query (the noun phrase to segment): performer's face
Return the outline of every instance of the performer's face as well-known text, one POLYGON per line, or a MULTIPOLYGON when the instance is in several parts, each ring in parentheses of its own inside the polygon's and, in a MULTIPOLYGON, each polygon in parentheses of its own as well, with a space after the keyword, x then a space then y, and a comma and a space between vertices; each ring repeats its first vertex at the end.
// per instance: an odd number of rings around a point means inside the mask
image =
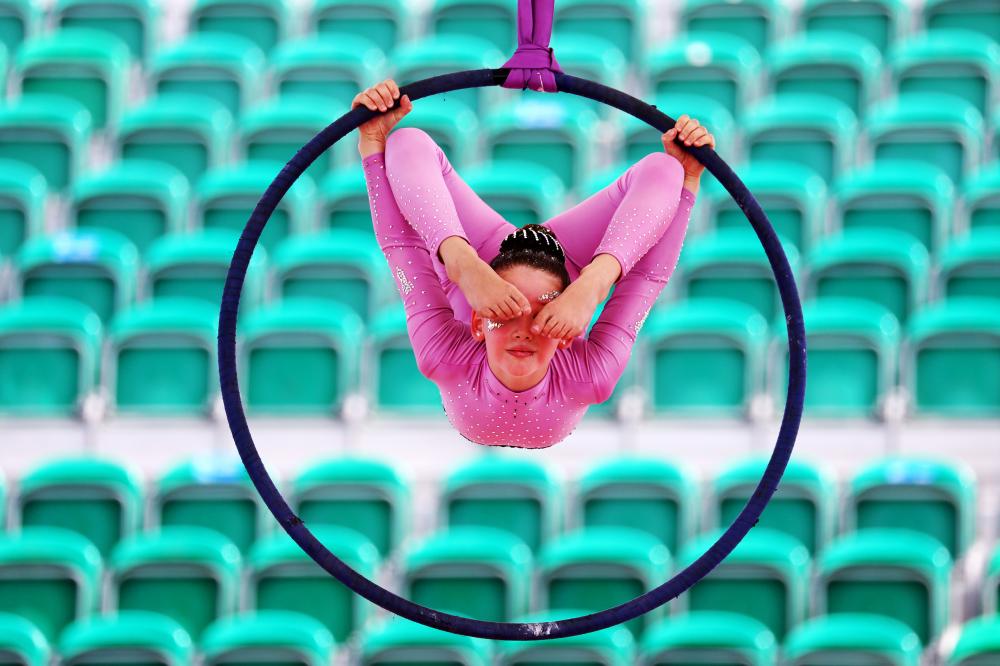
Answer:
POLYGON ((472 316, 472 334, 476 339, 485 341, 489 366, 501 383, 515 391, 525 390, 537 384, 546 374, 549 364, 557 348, 570 346, 567 342, 533 333, 529 330, 535 317, 551 298, 551 294, 562 289, 562 280, 546 271, 523 265, 515 265, 497 272, 501 277, 516 286, 532 305, 531 313, 511 319, 495 321, 483 318, 474 312, 472 316))

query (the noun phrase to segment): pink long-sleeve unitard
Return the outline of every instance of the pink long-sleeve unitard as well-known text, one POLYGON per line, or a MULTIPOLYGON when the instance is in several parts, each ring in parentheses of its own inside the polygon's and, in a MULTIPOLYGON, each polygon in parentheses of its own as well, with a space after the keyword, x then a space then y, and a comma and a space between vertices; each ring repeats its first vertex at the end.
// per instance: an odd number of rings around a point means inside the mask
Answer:
POLYGON ((557 443, 573 432, 589 405, 608 400, 628 361, 634 341, 650 309, 676 266, 695 197, 683 184, 684 171, 677 160, 664 152, 647 154, 604 189, 543 224, 555 232, 566 255, 566 267, 572 279, 598 254, 612 254, 623 269, 611 296, 586 338, 577 338, 567 349, 557 349, 544 378, 529 390, 513 391, 500 382, 487 364, 486 344, 473 338, 470 331, 471 308, 456 285, 449 280, 437 252, 442 240, 453 235, 466 239, 486 263, 496 257, 501 239, 517 229, 478 197, 458 175, 432 138, 417 128, 400 128, 389 135, 385 152, 370 154, 362 160, 376 236, 404 302, 408 333, 420 371, 438 386, 449 422, 467 439, 484 445, 544 448, 557 443))

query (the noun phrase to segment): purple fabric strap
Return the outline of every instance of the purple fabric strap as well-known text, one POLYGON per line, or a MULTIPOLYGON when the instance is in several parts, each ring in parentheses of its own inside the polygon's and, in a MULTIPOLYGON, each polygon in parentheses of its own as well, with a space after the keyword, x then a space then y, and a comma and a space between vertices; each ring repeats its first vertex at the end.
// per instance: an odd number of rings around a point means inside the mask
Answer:
POLYGON ((502 87, 521 89, 529 88, 546 92, 558 92, 553 72, 562 70, 557 62, 549 45, 552 29, 554 0, 518 0, 518 46, 514 54, 502 67, 511 69, 502 87))

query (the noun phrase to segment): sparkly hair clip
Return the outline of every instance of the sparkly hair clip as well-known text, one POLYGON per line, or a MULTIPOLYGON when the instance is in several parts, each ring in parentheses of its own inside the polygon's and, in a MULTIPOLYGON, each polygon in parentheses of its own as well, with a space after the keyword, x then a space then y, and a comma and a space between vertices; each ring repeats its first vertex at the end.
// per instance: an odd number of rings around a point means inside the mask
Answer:
POLYGON ((548 302, 555 299, 562 292, 558 290, 554 290, 541 294, 538 298, 538 302, 548 302))
POLYGON ((489 332, 499 328, 505 324, 502 322, 498 322, 491 319, 485 319, 486 324, 486 328, 489 332))

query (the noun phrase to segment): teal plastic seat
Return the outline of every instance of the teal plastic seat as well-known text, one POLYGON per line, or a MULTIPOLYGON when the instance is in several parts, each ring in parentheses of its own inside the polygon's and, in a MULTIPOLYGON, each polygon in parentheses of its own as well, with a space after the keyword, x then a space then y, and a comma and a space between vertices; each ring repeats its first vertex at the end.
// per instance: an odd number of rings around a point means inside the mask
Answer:
MULTIPOLYGON (((525 666, 537 664, 559 664, 567 666, 627 666, 636 663, 636 643, 630 631, 621 624, 585 634, 528 643, 521 641, 501 641, 496 643, 497 648, 496 655, 497 663, 503 666, 525 666)), ((581 609, 546 609, 515 618, 516 622, 531 623, 554 621, 586 615, 588 611, 581 609)))
POLYGON ((887 61, 892 73, 893 85, 897 93, 939 92, 957 96, 972 104, 983 116, 989 113, 996 98, 997 86, 995 82, 1000 76, 1000 43, 996 43, 1000 33, 991 38, 980 34, 969 34, 969 29, 934 28, 917 34, 911 39, 898 43, 890 52, 887 61))
POLYGON ((31 0, 5 0, 0 6, 0 41, 9 53, 14 54, 25 39, 33 36, 41 30, 43 10, 39 5, 31 0))
MULTIPOLYGON (((343 35, 363 35, 375 43, 386 55, 392 51, 412 33, 410 27, 416 18, 416 9, 407 3, 396 0, 319 0, 310 6, 307 24, 313 26, 317 36, 324 39, 334 37, 339 41, 343 35)), ((399 83, 415 79, 398 79, 399 83)))
POLYGON ((92 122, 87 109, 74 99, 49 94, 32 94, 21 96, 16 102, 0 107, 0 158, 19 161, 37 169, 44 177, 49 190, 61 192, 66 190, 84 170, 87 147, 91 136, 92 122))
POLYGON ((449 527, 470 526, 492 527, 508 531, 523 540, 534 553, 561 531, 563 523, 563 500, 561 485, 543 465, 527 460, 498 458, 492 455, 483 455, 447 474, 440 499, 440 525, 449 527))
POLYGON ((212 529, 224 535, 245 554, 265 530, 265 514, 258 495, 241 462, 237 458, 203 457, 182 463, 169 470, 159 479, 152 502, 153 524, 161 526, 192 526, 212 529))
POLYGON ((1000 299, 1000 227, 973 229, 971 233, 954 239, 950 244, 946 246, 939 257, 936 292, 938 299, 949 299, 967 297, 974 297, 1000 299))
POLYGON ((882 60, 880 51, 865 38, 836 30, 823 31, 812 29, 787 40, 770 46, 765 58, 769 66, 769 90, 771 94, 805 93, 825 95, 845 104, 859 117, 880 92, 882 60))
MULTIPOLYGON (((879 418, 883 415, 887 397, 896 388, 901 336, 899 323, 886 308, 873 302, 851 298, 825 297, 805 302, 803 309, 807 340, 807 364, 811 376, 806 388, 805 405, 807 416, 830 418, 879 418)), ((787 346, 776 345, 775 362, 771 369, 772 391, 777 406, 783 406, 787 392, 788 362, 787 346)), ((786 336, 786 322, 782 319, 774 323, 775 341, 786 336)))
POLYGON ((731 34, 712 32, 692 32, 680 35, 649 53, 643 65, 647 73, 651 94, 658 98, 681 94, 694 94, 710 98, 722 104, 735 120, 741 120, 750 102, 761 94, 763 83, 761 72, 762 61, 759 52, 746 40, 731 34))
POLYGON ((987 566, 983 582, 982 599, 982 606, 984 613, 988 615, 992 614, 996 615, 1000 610, 1000 544, 994 548, 987 566))
POLYGON ((777 0, 746 0, 736 3, 719 0, 689 0, 682 6, 679 18, 679 32, 712 31, 732 34, 744 39, 759 52, 763 52, 767 44, 777 42, 789 35, 791 28, 791 14, 787 5, 777 0))
POLYGON ((922 644, 926 644, 939 635, 948 616, 948 584, 952 561, 945 546, 931 536, 910 530, 885 528, 862 530, 836 539, 823 552, 817 562, 817 590, 813 599, 817 613, 870 613, 888 616, 904 623, 917 634, 922 644))
POLYGON ((746 112, 744 122, 746 153, 750 161, 775 160, 789 162, 804 166, 814 171, 829 184, 852 166, 855 159, 859 120, 848 105, 824 95, 804 92, 789 92, 770 96, 760 100, 746 112))
POLYGON ((561 181, 551 170, 536 163, 519 160, 494 160, 463 171, 462 178, 478 196, 505 219, 519 228, 530 223, 539 224, 559 214, 567 193, 561 181))
POLYGON ((21 666, 47 666, 51 657, 51 649, 48 641, 39 629, 31 622, 17 615, 3 611, 0 615, 0 658, 4 663, 17 664, 21 666))
POLYGON ((715 666, 721 664, 736 666, 771 666, 776 663, 777 645, 773 633, 763 624, 751 617, 737 613, 714 611, 694 611, 664 619, 652 626, 641 642, 639 663, 643 666, 672 666, 676 664, 695 666, 715 666))
POLYGON ((284 42, 276 47, 269 59, 273 74, 275 93, 282 97, 306 96, 325 97, 331 110, 327 115, 331 122, 338 114, 333 110, 337 105, 346 110, 355 96, 378 79, 387 66, 385 55, 369 36, 360 35, 337 34, 336 39, 313 36, 284 42))
POLYGON ((914 410, 919 413, 956 417, 994 417, 1000 413, 1000 315, 997 311, 995 299, 978 299, 967 297, 937 302, 918 313, 907 328, 908 347, 905 353, 906 371, 904 382, 910 392, 914 410))
POLYGON ((90 30, 101 31, 117 38, 129 48, 130 57, 144 63, 155 48, 161 19, 161 6, 149 0, 59 0, 52 9, 56 23, 61 28, 85 28, 90 30))
POLYGON ((806 0, 800 11, 800 23, 802 31, 838 31, 864 37, 884 55, 890 46, 904 37, 910 31, 911 17, 911 10, 904 0, 806 0))
POLYGON ((69 666, 99 663, 115 664, 126 663, 132 666, 183 666, 190 663, 195 651, 190 635, 182 626, 168 616, 153 612, 139 611, 124 611, 113 615, 95 616, 78 620, 66 629, 59 642, 60 662, 69 666))
POLYGON ((690 471, 669 462, 653 458, 625 457, 596 463, 580 477, 574 502, 573 527, 626 527, 645 531, 660 541, 673 553, 696 532, 700 499, 699 487, 690 471))
MULTIPOLYGON (((720 564, 682 596, 682 602, 689 611, 720 611, 738 613, 754 618, 764 624, 777 640, 782 641, 789 631, 805 618, 811 563, 809 552, 801 542, 786 533, 759 526, 753 529, 720 564)), ((689 566, 720 538, 723 530, 715 530, 688 543, 682 550, 678 560, 678 569, 689 566)))
POLYGON ((112 578, 110 608, 121 611, 137 610, 161 613, 175 620, 194 640, 198 640, 206 627, 218 617, 234 612, 237 604, 241 562, 239 551, 231 541, 215 530, 193 527, 161 527, 159 531, 136 535, 120 543, 112 553, 110 566, 112 578))
POLYGON ((48 195, 46 180, 37 169, 26 163, 0 157, 0 256, 14 255, 28 238, 43 232, 45 202, 48 195))
POLYGON ((101 319, 104 324, 133 304, 136 295, 139 255, 134 245, 124 236, 108 229, 90 229, 36 236, 22 246, 16 258, 18 286, 22 297, 43 296, 54 296, 72 299, 90 307, 101 319))
MULTIPOLYGON (((629 64, 622 50, 623 45, 613 39, 611 32, 616 30, 618 21, 613 17, 597 17, 606 6, 614 15, 624 10, 628 12, 639 6, 634 0, 619 0, 603 5, 596 13, 594 5, 583 7, 586 3, 574 0, 567 4, 577 4, 583 9, 578 19, 568 19, 567 22, 579 27, 580 32, 559 32, 553 43, 554 52, 561 67, 575 76, 601 82, 605 85, 619 89, 625 87, 629 64), (601 34, 592 34, 595 25, 601 25, 605 31, 601 34), (583 18, 585 13, 596 14, 590 18, 583 18)), ((617 123, 621 116, 617 109, 588 98, 575 97, 575 101, 581 101, 604 120, 617 123)), ((560 5, 556 14, 565 12, 567 5, 560 5)), ((633 50, 629 45, 626 49, 633 50)))
POLYGON ((317 225, 321 233, 332 231, 350 230, 362 233, 375 240, 365 174, 361 168, 344 166, 333 170, 320 182, 317 197, 317 225))
POLYGON ((69 218, 77 229, 110 229, 121 234, 134 244, 143 256, 154 240, 166 234, 179 232, 184 228, 190 192, 187 180, 182 173, 169 164, 139 159, 118 161, 108 170, 96 173, 88 173, 77 181, 71 190, 69 218))
POLYGON ((435 609, 450 609, 463 615, 485 621, 510 622, 516 616, 526 613, 529 607, 532 570, 532 553, 524 542, 506 530, 484 527, 462 526, 437 532, 410 546, 401 558, 401 582, 402 596, 416 603, 435 609))
POLYGON ((403 540, 411 521, 411 488, 395 468, 381 461, 354 457, 345 457, 318 463, 302 471, 292 485, 291 504, 298 516, 308 525, 332 525, 354 530, 368 538, 376 548, 380 557, 389 557, 403 540))
MULTIPOLYGON (((616 0, 595 5, 586 0, 570 0, 556 5, 553 18, 553 35, 557 37, 551 42, 558 60, 562 64, 560 47, 565 46, 564 37, 598 38, 610 41, 624 56, 628 63, 640 62, 645 54, 644 26, 648 23, 650 10, 645 4, 636 0, 616 0)), ((502 49, 506 51, 517 46, 516 35, 502 49)), ((518 21, 512 20, 509 25, 516 27, 518 21)))
POLYGON ((188 180, 189 185, 194 186, 205 172, 228 161, 233 121, 230 113, 219 102, 188 94, 174 93, 153 98, 142 106, 128 112, 123 118, 115 143, 118 158, 152 160, 164 162, 180 170, 188 180))
POLYGON ((491 643, 485 639, 454 634, 411 621, 399 616, 366 626, 359 638, 358 666, 488 666, 493 663, 493 648, 491 643))
POLYGON ((134 472, 112 461, 90 458, 70 458, 53 461, 39 466, 20 479, 16 511, 21 525, 27 527, 43 526, 60 528, 80 533, 94 544, 106 558, 116 543, 140 529, 142 518, 143 498, 139 479, 134 472))
POLYGON ((955 647, 944 663, 948 666, 986 666, 1000 658, 1000 616, 986 616, 973 619, 964 624, 955 647))
POLYGON ((950 28, 977 31, 996 41, 1000 31, 1000 20, 990 0, 927 0, 922 7, 922 14, 924 26, 928 29, 950 28))
POLYGON ((809 267, 804 288, 806 299, 836 297, 867 300, 886 307, 903 326, 927 300, 930 262, 927 250, 916 238, 899 230, 858 228, 846 230, 840 234, 828 237, 810 253, 806 263, 809 267))
POLYGON ((154 56, 148 71, 150 89, 160 95, 171 93, 183 93, 207 97, 222 103, 234 118, 241 117, 242 110, 254 104, 260 98, 261 75, 266 63, 265 55, 252 41, 234 34, 203 32, 189 33, 185 39, 162 50, 154 56))
POLYGON ((925 533, 937 539, 947 548, 953 559, 961 557, 974 539, 976 504, 976 481, 972 470, 957 462, 907 457, 879 461, 860 470, 852 480, 845 511, 845 531, 875 528, 903 528, 925 533))
MULTIPOLYGON (((283 531, 255 543, 248 560, 248 583, 246 605, 260 612, 287 611, 303 614, 321 623, 333 636, 338 643, 343 643, 357 630, 366 625, 372 605, 351 591, 319 566, 283 531), (323 598, 323 604, 316 604, 317 598, 323 598)), ((360 575, 371 578, 380 564, 378 552, 373 544, 361 534, 347 528, 324 525, 317 525, 310 528, 318 540, 360 575)))
MULTIPOLYGON (((738 159, 739 144, 735 141, 736 135, 735 122, 731 113, 722 103, 715 99, 701 94, 682 92, 676 93, 663 93, 650 103, 663 112, 676 119, 685 114, 698 120, 702 126, 709 128, 715 139, 718 155, 728 161, 738 159)), ((616 165, 617 172, 612 177, 616 177, 623 171, 649 153, 664 151, 662 133, 634 116, 628 115, 623 120, 623 148, 621 157, 624 164, 616 165)), ((716 181, 707 178, 703 185, 716 181)), ((770 218, 771 213, 771 209, 767 209, 770 218)), ((605 181, 601 186, 609 183, 605 181)))
POLYGON ((318 621, 304 614, 287 611, 259 611, 219 619, 206 629, 201 642, 201 648, 206 666, 220 666, 243 663, 258 663, 265 662, 274 666, 326 666, 336 653, 336 644, 330 632, 318 621))
POLYGON ((126 101, 127 80, 130 63, 128 47, 116 37, 107 33, 83 28, 65 28, 58 31, 26 41, 18 53, 15 64, 22 95, 47 94, 66 97, 82 104, 90 114, 94 129, 111 129, 116 128, 126 101))
POLYGON ((372 320, 368 329, 369 339, 369 376, 364 379, 363 385, 367 387, 373 408, 383 415, 427 416, 440 417, 444 412, 440 391, 435 384, 421 373, 407 332, 405 311, 401 302, 386 307, 379 311, 372 320))
POLYGON ((888 666, 918 666, 923 646, 917 636, 908 626, 897 620, 885 616, 862 613, 838 613, 809 619, 797 626, 785 641, 783 656, 788 666, 811 666, 836 660, 840 663, 876 663, 888 666))
MULTIPOLYGON (((620 605, 657 587, 667 580, 672 564, 671 554, 661 542, 647 532, 624 527, 588 527, 550 539, 540 551, 537 564, 539 597, 536 601, 536 608, 582 608, 591 613, 620 605)), ((654 621, 663 616, 662 607, 623 623, 638 640, 654 621)))
POLYGON ((307 299, 286 299, 248 316, 242 328, 241 355, 242 369, 239 374, 245 378, 246 407, 254 412, 287 415, 301 414, 338 415, 346 396, 358 388, 358 371, 364 339, 364 328, 360 317, 346 305, 307 299))
MULTIPOLYGON (((973 230, 981 228, 1000 228, 1000 161, 996 161, 975 175, 967 180, 962 191, 965 227, 969 230, 973 230)), ((995 124, 1000 127, 1000 122, 995 124)))
POLYGON ((886 159, 903 159, 927 162, 944 170, 956 185, 975 173, 981 160, 984 131, 982 116, 972 104, 951 94, 936 92, 906 92, 878 103, 870 108, 864 122, 871 159, 879 161, 886 159))
MULTIPOLYGON (((839 505, 834 481, 824 469, 801 460, 789 460, 782 477, 781 482, 757 523, 757 527, 783 532, 795 538, 813 554, 821 550, 833 535, 835 513, 839 505)), ((763 477, 768 459, 752 458, 734 464, 721 471, 713 483, 713 512, 718 528, 726 528, 733 523, 752 495, 763 477)))
POLYGON ((206 303, 188 298, 164 298, 146 301, 119 315, 112 322, 108 331, 109 357, 103 382, 114 408, 121 413, 198 416, 207 415, 219 391, 215 357, 218 319, 218 309, 206 303))
POLYGON ((767 340, 767 321, 749 305, 732 300, 691 298, 677 303, 654 308, 645 323, 644 339, 637 352, 641 355, 641 382, 647 393, 650 408, 654 414, 706 414, 737 417, 745 414, 752 398, 762 387, 764 354, 767 340), (683 386, 676 381, 676 377, 686 377, 683 386))
MULTIPOLYGON (((429 35, 443 35, 470 36, 487 39, 499 50, 506 51, 517 45, 517 8, 508 4, 490 0, 435 0, 428 9, 426 29, 429 35)), ((558 27, 558 22, 554 21, 554 32, 562 32, 558 27)))
MULTIPOLYGON (((299 149, 330 124, 336 115, 328 98, 310 94, 296 93, 273 98, 247 111, 240 121, 238 131, 238 152, 243 160, 275 163, 275 168, 269 179, 273 180, 283 165, 297 153, 299 149)), ((339 143, 322 153, 304 172, 311 184, 319 181, 334 168, 340 156, 346 151, 339 143)), ((304 181, 301 176, 294 186, 304 181)))
POLYGON ((0 408, 5 415, 72 416, 78 414, 82 401, 96 388, 103 331, 99 317, 88 307, 76 301, 53 297, 27 297, 7 304, 0 309, 0 408))
POLYGON ((32 527, 23 529, 18 534, 8 533, 0 534, 0 607, 32 623, 42 632, 49 643, 55 641, 64 628, 74 620, 96 613, 99 601, 102 561, 98 549, 84 537, 77 533, 57 528, 32 527))
POLYGON ((191 9, 189 23, 191 31, 197 33, 205 32, 236 35, 248 39, 267 55, 279 44, 289 36, 293 16, 290 7, 279 0, 198 0, 191 9))

